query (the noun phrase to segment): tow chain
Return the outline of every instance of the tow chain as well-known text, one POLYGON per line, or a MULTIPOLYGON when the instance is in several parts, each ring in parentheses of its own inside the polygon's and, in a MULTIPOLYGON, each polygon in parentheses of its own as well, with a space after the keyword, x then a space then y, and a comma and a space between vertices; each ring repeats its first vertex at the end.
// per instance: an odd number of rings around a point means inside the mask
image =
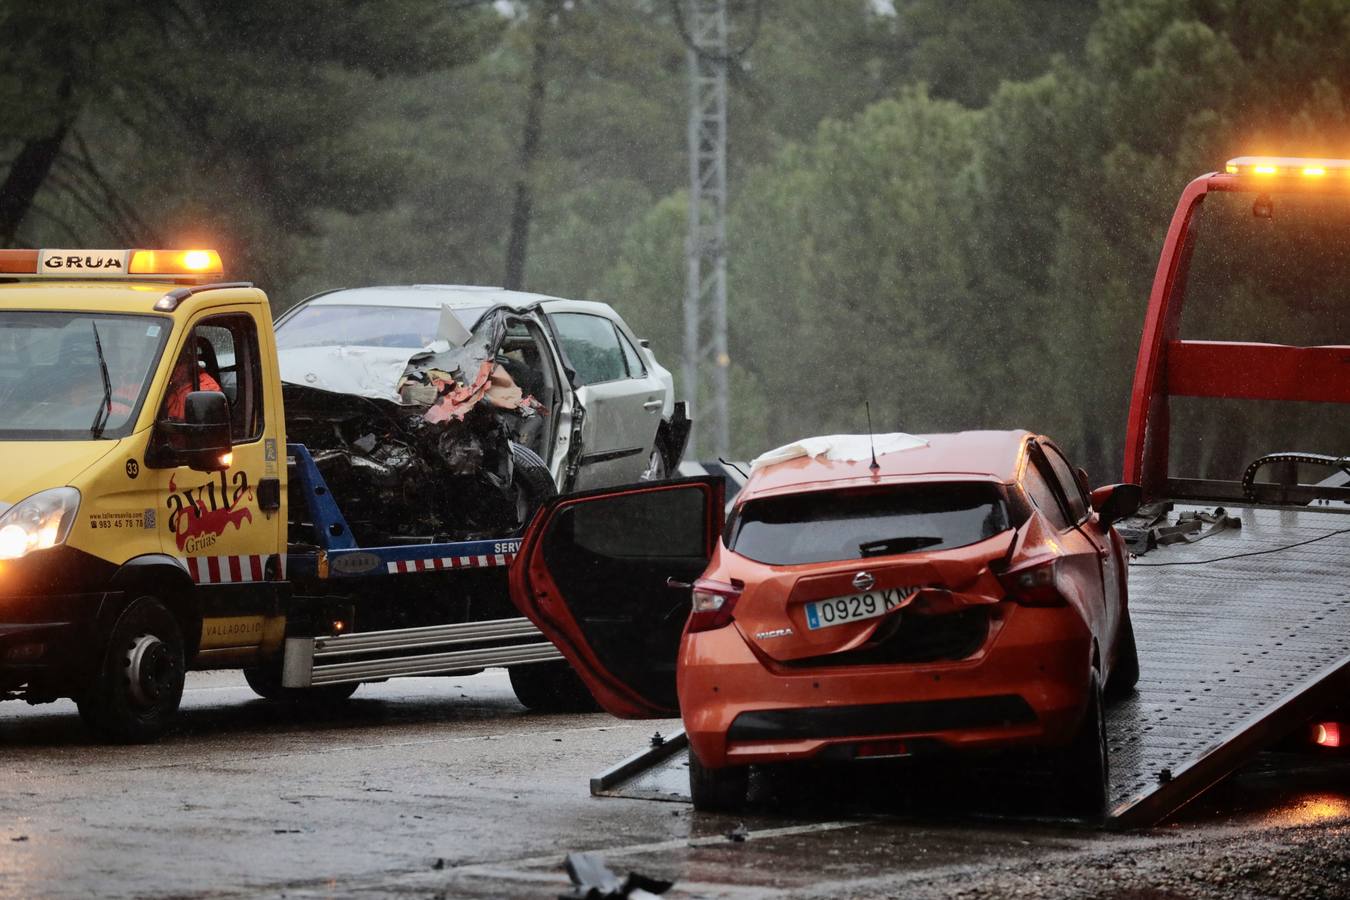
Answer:
POLYGON ((1258 471, 1267 465, 1283 462, 1317 465, 1338 469, 1350 475, 1350 456, 1335 457, 1330 455, 1299 452, 1278 452, 1259 457, 1248 466, 1242 478, 1242 486, 1245 497, 1249 500, 1255 500, 1255 477, 1258 471))

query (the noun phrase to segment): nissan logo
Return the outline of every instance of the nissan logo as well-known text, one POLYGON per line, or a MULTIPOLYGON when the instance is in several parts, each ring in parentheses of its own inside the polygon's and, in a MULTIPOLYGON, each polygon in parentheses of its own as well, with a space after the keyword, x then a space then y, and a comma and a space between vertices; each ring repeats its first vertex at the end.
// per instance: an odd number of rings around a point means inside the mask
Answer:
POLYGON ((852 582, 852 586, 859 591, 867 591, 872 589, 875 585, 875 579, 869 572, 863 571, 854 576, 852 582))

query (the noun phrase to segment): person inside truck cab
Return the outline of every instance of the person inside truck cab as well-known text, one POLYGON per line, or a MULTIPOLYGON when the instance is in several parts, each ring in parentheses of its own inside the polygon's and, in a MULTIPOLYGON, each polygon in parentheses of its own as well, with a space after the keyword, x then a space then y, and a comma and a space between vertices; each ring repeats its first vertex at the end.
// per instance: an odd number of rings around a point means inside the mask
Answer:
POLYGON ((211 370, 214 353, 208 341, 198 336, 194 342, 189 342, 175 364, 166 393, 162 417, 171 421, 184 421, 186 398, 192 391, 222 391, 221 385, 211 370))

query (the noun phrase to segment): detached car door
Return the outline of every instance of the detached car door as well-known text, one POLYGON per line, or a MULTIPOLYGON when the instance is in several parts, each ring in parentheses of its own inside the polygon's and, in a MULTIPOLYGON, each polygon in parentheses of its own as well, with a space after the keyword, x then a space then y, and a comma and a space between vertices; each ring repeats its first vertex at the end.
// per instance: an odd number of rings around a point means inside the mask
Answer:
POLYGON ((690 584, 705 570, 721 531, 724 489, 721 480, 704 477, 557 497, 538 511, 528 527, 510 573, 511 596, 518 608, 557 646, 607 712, 622 718, 672 717, 679 713, 674 672, 682 634, 690 609, 690 584))
POLYGON ((574 371, 577 397, 585 411, 581 430, 583 444, 574 488, 579 490, 636 482, 648 467, 667 392, 664 384, 646 369, 635 349, 625 346, 626 339, 610 319, 593 313, 558 312, 549 314, 566 359, 574 371))

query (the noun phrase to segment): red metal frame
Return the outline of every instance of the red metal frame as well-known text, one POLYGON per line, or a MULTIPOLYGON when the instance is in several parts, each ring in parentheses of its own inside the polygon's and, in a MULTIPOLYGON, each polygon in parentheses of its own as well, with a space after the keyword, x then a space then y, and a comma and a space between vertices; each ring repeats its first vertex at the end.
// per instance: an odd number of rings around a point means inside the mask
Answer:
POLYGON ((1185 341, 1177 339, 1183 299, 1177 277, 1187 251, 1186 236, 1194 213, 1209 191, 1239 191, 1243 192, 1339 190, 1337 186, 1211 173, 1193 180, 1181 195, 1166 236, 1150 296, 1132 390, 1126 438, 1123 481, 1141 484, 1146 498, 1157 499, 1165 494, 1170 436, 1170 396, 1175 396, 1350 403, 1350 346, 1299 347, 1241 342, 1185 341))

